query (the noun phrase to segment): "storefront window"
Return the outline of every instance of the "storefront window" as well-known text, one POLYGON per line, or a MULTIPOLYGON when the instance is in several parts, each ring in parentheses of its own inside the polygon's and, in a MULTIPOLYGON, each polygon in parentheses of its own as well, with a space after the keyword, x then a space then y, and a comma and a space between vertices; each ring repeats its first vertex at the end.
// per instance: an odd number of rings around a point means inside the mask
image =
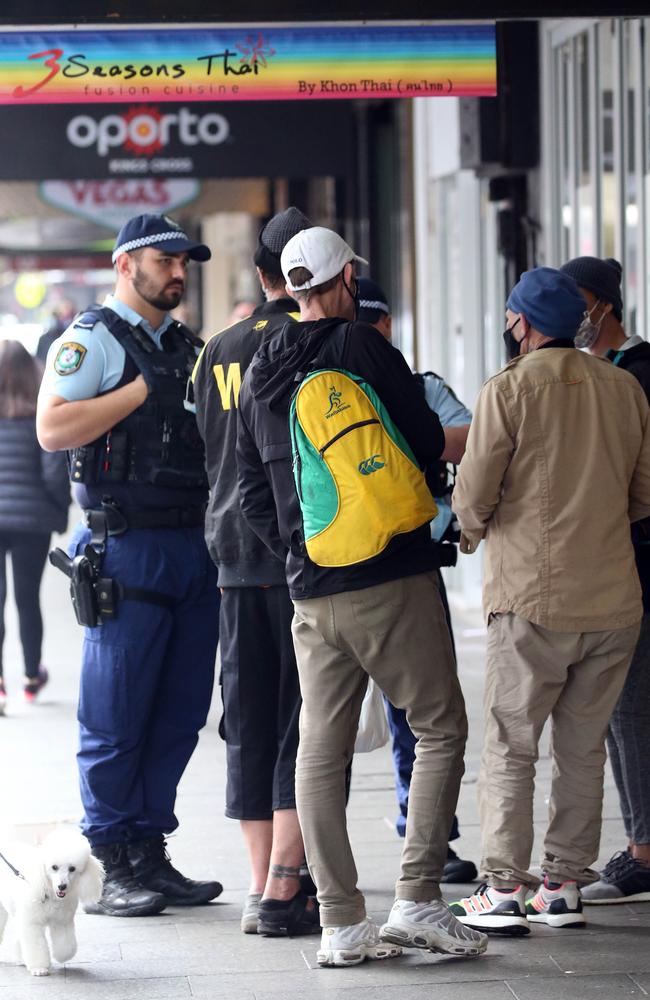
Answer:
POLYGON ((631 335, 637 332, 639 300, 640 191, 640 171, 637 172, 637 161, 640 155, 637 115, 637 103, 641 98, 641 85, 640 47, 638 33, 639 21, 629 21, 624 24, 623 39, 624 127, 623 139, 624 161, 624 249, 627 332, 631 335))
POLYGON ((557 78, 559 83, 558 92, 558 135, 560 150, 560 183, 559 187, 560 199, 560 241, 561 258, 566 261, 571 255, 571 233, 574 222, 571 175, 571 131, 570 122, 573 117, 571 113, 571 94, 570 79, 571 57, 571 43, 567 43, 557 50, 556 57, 557 78))
POLYGON ((600 255, 604 257, 615 257, 616 251, 617 196, 615 172, 614 85, 615 59, 614 32, 613 21, 600 22, 597 28, 598 48, 599 103, 600 125, 600 157, 601 177, 600 181, 601 201, 601 244, 600 255))
POLYGON ((597 251, 597 243, 594 214, 594 183, 591 147, 592 123, 591 119, 592 97, 590 85, 590 50, 588 34, 582 33, 575 40, 575 62, 576 100, 577 114, 574 119, 577 161, 576 170, 578 212, 578 249, 580 255, 594 255, 597 251))

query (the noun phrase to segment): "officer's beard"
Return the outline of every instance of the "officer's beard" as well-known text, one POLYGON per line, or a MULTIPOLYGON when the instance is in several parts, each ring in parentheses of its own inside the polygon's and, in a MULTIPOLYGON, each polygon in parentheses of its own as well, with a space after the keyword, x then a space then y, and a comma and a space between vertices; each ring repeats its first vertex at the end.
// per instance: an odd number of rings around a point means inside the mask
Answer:
POLYGON ((134 289, 146 303, 159 310, 165 312, 176 308, 181 301, 184 291, 184 283, 176 279, 167 283, 161 290, 137 262, 132 281, 134 289))

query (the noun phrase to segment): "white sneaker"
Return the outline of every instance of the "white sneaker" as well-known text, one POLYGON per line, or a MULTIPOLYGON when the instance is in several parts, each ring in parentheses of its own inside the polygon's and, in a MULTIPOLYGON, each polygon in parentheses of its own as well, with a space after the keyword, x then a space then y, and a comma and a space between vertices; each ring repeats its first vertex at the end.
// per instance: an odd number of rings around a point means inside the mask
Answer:
POLYGON ((320 949, 317 953, 317 961, 320 966, 333 966, 342 967, 360 964, 366 959, 376 960, 397 957, 402 953, 402 948, 382 943, 379 938, 379 929, 373 921, 366 917, 363 921, 352 925, 323 927, 320 949))
POLYGON ((445 902, 437 899, 422 904, 397 898, 387 920, 380 930, 380 940, 391 942, 405 946, 425 949, 438 953, 468 956, 478 956, 487 950, 487 936, 464 925, 456 919, 445 902))
POLYGON ((451 911, 463 925, 481 930, 513 936, 530 934, 526 912, 526 886, 520 885, 511 890, 500 889, 482 884, 473 895, 464 898, 450 904, 451 911))
POLYGON ((549 877, 545 875, 543 883, 534 895, 526 903, 526 914, 529 922, 546 923, 550 926, 571 928, 584 926, 586 922, 582 909, 581 893, 576 881, 567 881, 563 883, 556 883, 549 881, 549 877))

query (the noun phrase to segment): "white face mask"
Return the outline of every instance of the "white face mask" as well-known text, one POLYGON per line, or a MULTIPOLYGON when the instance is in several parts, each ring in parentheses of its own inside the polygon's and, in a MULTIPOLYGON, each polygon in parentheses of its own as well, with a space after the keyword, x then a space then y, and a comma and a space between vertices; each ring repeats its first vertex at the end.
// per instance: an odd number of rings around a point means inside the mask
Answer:
POLYGON ((579 327, 574 340, 576 348, 585 349, 591 348, 595 343, 599 335, 601 326, 606 314, 604 311, 595 324, 591 319, 591 315, 601 301, 599 299, 590 310, 585 311, 583 319, 579 327))

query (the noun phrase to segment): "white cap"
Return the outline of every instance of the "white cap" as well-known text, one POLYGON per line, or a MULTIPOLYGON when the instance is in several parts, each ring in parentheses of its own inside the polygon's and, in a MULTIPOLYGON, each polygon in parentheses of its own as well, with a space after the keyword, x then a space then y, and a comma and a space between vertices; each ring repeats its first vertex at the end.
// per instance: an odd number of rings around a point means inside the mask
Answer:
POLYGON ((281 268, 289 289, 296 291, 309 289, 323 284, 340 273, 346 264, 355 261, 367 265, 367 261, 355 254, 348 244, 333 230, 316 226, 301 231, 288 241, 281 254, 281 268), (313 277, 302 285, 293 285, 288 276, 290 271, 298 267, 304 267, 312 273, 313 277))

